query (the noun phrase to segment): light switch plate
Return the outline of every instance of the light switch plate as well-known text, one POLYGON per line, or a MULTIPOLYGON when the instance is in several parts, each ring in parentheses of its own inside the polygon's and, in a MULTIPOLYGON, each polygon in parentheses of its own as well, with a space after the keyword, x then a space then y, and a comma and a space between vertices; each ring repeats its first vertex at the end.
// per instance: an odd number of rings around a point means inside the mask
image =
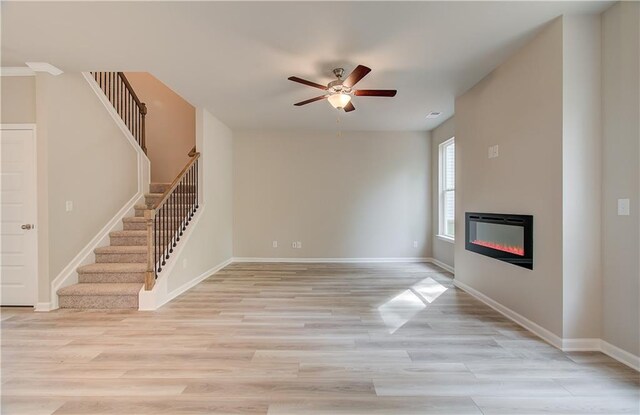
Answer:
POLYGON ((73 210, 73 202, 71 201, 66 201, 65 208, 66 208, 66 212, 69 212, 73 210))
POLYGON ((630 215, 630 199, 618 199, 617 209, 619 217, 620 216, 626 216, 630 215))
POLYGON ((273 248, 277 248, 278 247, 278 243, 275 239, 273 242, 272 240, 272 246, 273 248))

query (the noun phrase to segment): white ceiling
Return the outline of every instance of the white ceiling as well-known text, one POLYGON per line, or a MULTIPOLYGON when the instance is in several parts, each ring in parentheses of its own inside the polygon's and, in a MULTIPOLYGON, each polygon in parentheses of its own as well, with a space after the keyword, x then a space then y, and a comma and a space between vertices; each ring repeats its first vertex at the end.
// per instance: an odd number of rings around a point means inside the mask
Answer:
POLYGON ((109 70, 151 72, 193 104, 206 108, 232 128, 247 129, 295 129, 334 130, 339 113, 324 101, 295 108, 292 103, 319 95, 321 91, 288 81, 287 77, 293 75, 322 83, 331 81, 331 68, 342 66, 349 72, 358 64, 369 66, 373 71, 357 85, 361 89, 398 89, 396 98, 354 97, 355 112, 340 115, 341 128, 347 130, 430 130, 453 114, 455 97, 479 81, 548 21, 562 14, 601 13, 612 2, 206 2, 93 2, 43 3, 2 1, 2 66, 17 66, 29 61, 50 62, 66 71, 109 70), (431 111, 443 111, 443 116, 428 121, 424 116, 431 111))

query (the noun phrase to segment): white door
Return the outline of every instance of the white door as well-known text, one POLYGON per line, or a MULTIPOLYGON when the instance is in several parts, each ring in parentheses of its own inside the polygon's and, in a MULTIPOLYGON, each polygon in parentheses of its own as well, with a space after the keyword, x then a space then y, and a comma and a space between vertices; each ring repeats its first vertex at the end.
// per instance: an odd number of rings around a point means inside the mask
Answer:
POLYGON ((0 271, 0 287, 1 305, 35 305, 37 297, 37 234, 35 223, 37 211, 36 200, 36 177, 35 132, 31 127, 12 126, 2 125, 0 131, 0 271))

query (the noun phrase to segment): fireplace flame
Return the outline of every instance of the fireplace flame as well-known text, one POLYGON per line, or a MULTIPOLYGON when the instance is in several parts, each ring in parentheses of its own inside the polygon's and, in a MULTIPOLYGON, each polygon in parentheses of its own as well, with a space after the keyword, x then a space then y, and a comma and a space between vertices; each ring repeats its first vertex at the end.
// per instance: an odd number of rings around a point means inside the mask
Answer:
POLYGON ((482 246, 501 251, 510 253, 521 256, 525 256, 524 248, 521 246, 514 246, 480 240, 475 240, 470 243, 482 246))

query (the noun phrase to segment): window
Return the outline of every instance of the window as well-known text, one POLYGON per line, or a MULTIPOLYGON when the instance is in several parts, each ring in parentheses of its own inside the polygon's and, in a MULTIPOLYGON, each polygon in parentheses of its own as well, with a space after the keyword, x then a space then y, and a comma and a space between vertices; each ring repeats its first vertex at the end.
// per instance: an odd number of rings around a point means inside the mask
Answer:
POLYGON ((439 166, 440 170, 439 179, 439 236, 444 239, 453 240, 455 234, 454 230, 455 226, 455 146, 454 137, 442 143, 439 147, 439 166))

